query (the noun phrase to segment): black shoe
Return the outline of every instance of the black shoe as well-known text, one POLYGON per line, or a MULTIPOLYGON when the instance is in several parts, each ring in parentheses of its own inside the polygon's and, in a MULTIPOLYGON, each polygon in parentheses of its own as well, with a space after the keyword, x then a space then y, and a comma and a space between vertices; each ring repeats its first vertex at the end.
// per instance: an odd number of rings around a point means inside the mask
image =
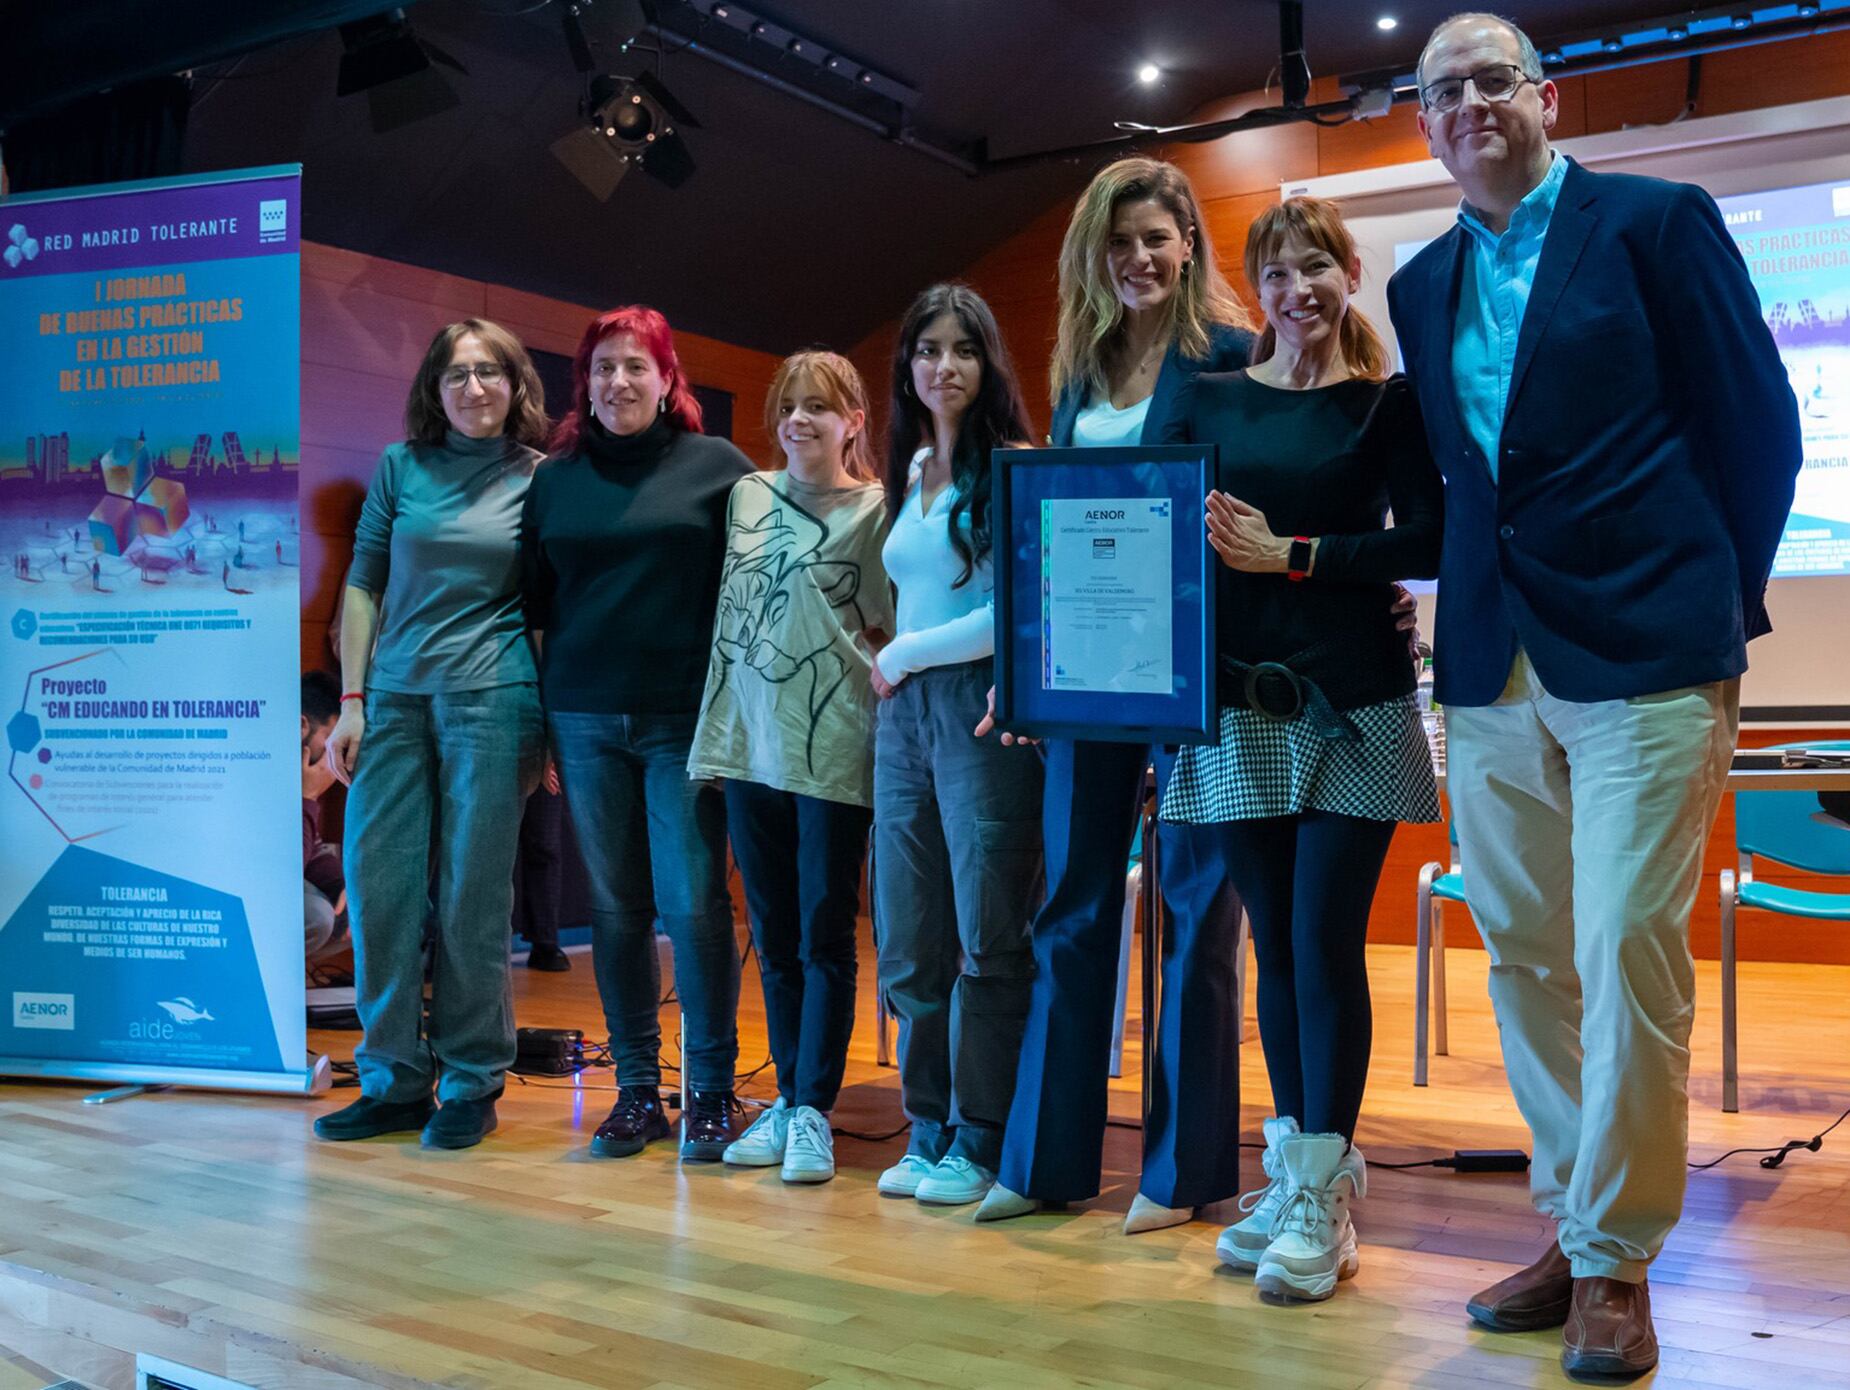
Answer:
POLYGON ((556 945, 534 945, 526 961, 527 968, 550 973, 568 972, 571 968, 570 957, 556 945))
POLYGON ((424 1146, 445 1149, 462 1149, 476 1145, 497 1127, 496 1100, 498 1096, 452 1100, 442 1103, 423 1127, 421 1141, 424 1146))
POLYGON ((683 1111, 681 1154, 683 1160, 720 1161, 734 1137, 731 1122, 733 1113, 740 1108, 731 1090, 690 1091, 683 1111))
POLYGON ((638 1153, 651 1141, 670 1137, 672 1130, 663 1109, 658 1086, 621 1086, 617 1102, 603 1123, 598 1127, 590 1144, 590 1152, 596 1157, 626 1157, 638 1153))
POLYGON ((362 1095, 359 1099, 339 1110, 317 1117, 313 1126, 316 1137, 331 1141, 345 1141, 362 1139, 390 1133, 419 1131, 432 1116, 434 1102, 427 1096, 411 1102, 387 1102, 362 1095))

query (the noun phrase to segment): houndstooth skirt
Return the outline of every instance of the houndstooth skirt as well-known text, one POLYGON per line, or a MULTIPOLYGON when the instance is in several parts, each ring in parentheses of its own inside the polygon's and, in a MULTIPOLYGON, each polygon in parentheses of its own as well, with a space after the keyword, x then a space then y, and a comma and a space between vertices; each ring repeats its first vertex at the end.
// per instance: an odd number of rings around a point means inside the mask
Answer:
POLYGON ((1281 722, 1248 709, 1222 707, 1219 713, 1219 743, 1181 747, 1160 807, 1162 820, 1201 824, 1290 815, 1315 810, 1375 820, 1430 823, 1441 819, 1431 753, 1413 695, 1341 712, 1360 734, 1359 740, 1325 738, 1303 713, 1281 722))

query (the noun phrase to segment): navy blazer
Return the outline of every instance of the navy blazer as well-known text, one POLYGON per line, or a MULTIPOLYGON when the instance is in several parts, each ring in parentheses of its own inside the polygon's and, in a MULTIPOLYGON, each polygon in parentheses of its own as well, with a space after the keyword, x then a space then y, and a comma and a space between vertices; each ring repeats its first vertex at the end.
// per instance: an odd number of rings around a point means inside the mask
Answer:
MULTIPOLYGON (((1254 338, 1250 332, 1227 325, 1211 325, 1209 351, 1206 359, 1183 357, 1177 344, 1172 342, 1161 365, 1138 442, 1145 444, 1165 443, 1182 387, 1199 373, 1232 371, 1247 365, 1254 338)), ((1088 388, 1084 382, 1073 382, 1064 389, 1055 408, 1048 439, 1052 447, 1072 447, 1075 420, 1085 404, 1088 388)))
POLYGON ((1627 698, 1730 678, 1746 669, 1745 641, 1769 630, 1763 595, 1803 457, 1796 403, 1745 265, 1712 199, 1699 187, 1622 174, 1593 174, 1570 161, 1542 250, 1519 336, 1494 478, 1465 426, 1454 387, 1452 347, 1470 234, 1457 225, 1421 251, 1388 284, 1390 311, 1447 492, 1436 629, 1436 696, 1442 703, 1481 707, 1499 698, 1519 645, 1549 693, 1574 703, 1627 698))

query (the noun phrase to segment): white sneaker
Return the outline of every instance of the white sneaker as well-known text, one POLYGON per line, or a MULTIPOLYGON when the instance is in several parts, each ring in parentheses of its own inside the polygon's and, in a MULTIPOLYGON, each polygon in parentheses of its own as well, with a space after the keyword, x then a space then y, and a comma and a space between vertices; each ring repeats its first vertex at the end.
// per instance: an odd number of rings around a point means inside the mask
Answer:
POLYGON ((1285 1137, 1279 1150, 1290 1191, 1275 1221, 1273 1239, 1260 1257, 1254 1283, 1260 1292, 1289 1301, 1320 1301, 1331 1296, 1339 1280, 1355 1276, 1360 1264, 1349 1208, 1351 1197, 1360 1194, 1347 1159, 1354 1151, 1339 1134, 1298 1135, 1285 1137))
POLYGON ((877 1191, 886 1196, 914 1197, 922 1181, 932 1173, 934 1166, 930 1160, 920 1155, 908 1153, 896 1164, 884 1171, 877 1180, 877 1191))
POLYGON ((788 1129, 793 1112, 781 1095, 772 1106, 762 1111, 747 1129, 724 1148, 723 1161, 728 1165, 748 1167, 769 1167, 784 1162, 788 1129))
POLYGON ((1241 1195, 1237 1207, 1247 1215, 1222 1231, 1216 1245, 1216 1253, 1223 1263, 1237 1270, 1255 1270, 1262 1254, 1271 1241, 1273 1224, 1289 1193, 1289 1188, 1279 1156, 1279 1145, 1286 1137, 1300 1133, 1298 1121, 1293 1116, 1267 1118, 1264 1123, 1265 1148, 1262 1157, 1262 1169, 1268 1179, 1266 1186, 1241 1195))
POLYGON ((813 1107, 799 1106, 790 1112, 781 1176, 785 1183, 826 1183, 836 1175, 829 1119, 813 1107))
POLYGON ((918 1184, 914 1194, 920 1202, 941 1205, 963 1205, 981 1200, 995 1183, 995 1173, 959 1156, 946 1156, 918 1184))

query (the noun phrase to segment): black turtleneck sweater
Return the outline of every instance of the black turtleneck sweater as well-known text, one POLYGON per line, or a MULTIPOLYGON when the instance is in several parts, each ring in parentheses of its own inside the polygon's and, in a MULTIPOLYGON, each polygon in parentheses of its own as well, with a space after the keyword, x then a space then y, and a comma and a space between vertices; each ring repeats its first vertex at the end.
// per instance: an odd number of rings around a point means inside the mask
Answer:
POLYGON ((636 436, 613 436, 591 420, 576 454, 547 460, 538 469, 527 494, 521 532, 523 586, 528 625, 544 635, 540 673, 547 708, 566 712, 640 714, 697 713, 702 700, 725 547, 726 505, 733 483, 754 470, 744 455, 727 440, 683 432, 662 421, 636 436))

